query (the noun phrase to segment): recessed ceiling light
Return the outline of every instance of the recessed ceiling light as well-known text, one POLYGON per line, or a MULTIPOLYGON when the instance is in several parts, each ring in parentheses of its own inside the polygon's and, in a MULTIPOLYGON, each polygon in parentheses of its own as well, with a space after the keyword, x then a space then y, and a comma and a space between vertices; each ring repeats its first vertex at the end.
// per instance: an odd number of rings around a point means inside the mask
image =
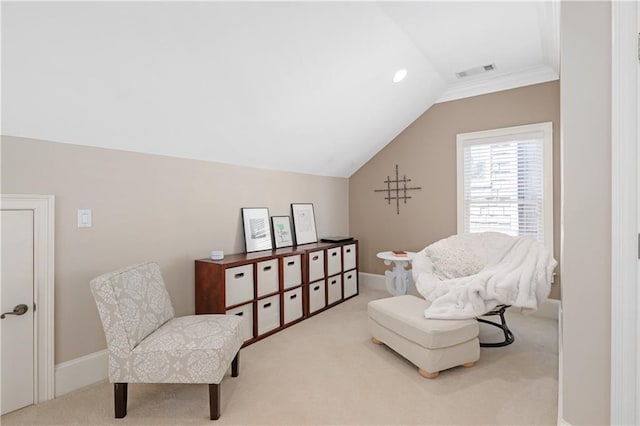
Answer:
POLYGON ((400 69, 394 74, 393 81, 395 83, 397 83, 401 81, 405 78, 407 74, 407 70, 405 69, 400 69))

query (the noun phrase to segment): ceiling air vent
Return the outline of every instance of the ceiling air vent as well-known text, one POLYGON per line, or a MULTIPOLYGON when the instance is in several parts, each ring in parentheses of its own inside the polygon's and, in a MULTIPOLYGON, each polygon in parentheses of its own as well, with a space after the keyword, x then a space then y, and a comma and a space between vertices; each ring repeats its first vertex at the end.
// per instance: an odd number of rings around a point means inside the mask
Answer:
POLYGON ((458 78, 464 78, 484 73, 490 71, 495 70, 495 64, 488 64, 490 65, 479 66, 455 73, 458 78))

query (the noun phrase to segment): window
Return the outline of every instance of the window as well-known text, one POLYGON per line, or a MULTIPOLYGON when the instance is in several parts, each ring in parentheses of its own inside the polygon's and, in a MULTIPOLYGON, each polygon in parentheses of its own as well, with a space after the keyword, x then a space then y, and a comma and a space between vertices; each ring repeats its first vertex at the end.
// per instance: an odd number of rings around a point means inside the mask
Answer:
POLYGON ((457 134, 458 212, 458 233, 468 233, 494 231, 516 236, 531 236, 542 242, 549 250, 553 249, 552 122, 462 134, 457 134))

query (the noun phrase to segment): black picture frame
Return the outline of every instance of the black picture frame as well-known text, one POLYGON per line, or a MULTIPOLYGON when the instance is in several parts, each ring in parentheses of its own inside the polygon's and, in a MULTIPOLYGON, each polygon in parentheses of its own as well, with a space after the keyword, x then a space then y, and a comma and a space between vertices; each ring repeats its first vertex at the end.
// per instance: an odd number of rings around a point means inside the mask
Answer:
POLYGON ((269 216, 268 208, 241 208, 245 243, 245 250, 248 253, 273 249, 269 216))
POLYGON ((272 216, 271 219, 272 231, 274 243, 274 246, 276 249, 281 248, 290 247, 294 245, 293 235, 290 216, 272 216))
POLYGON ((292 203, 291 207, 296 245, 300 245, 318 242, 313 203, 292 203))

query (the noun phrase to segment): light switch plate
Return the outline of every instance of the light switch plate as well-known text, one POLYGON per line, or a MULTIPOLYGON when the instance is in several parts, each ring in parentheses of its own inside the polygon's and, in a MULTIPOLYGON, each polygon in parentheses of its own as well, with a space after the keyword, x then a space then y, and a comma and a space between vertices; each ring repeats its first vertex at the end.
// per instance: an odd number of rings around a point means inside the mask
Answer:
POLYGON ((92 213, 91 209, 78 209, 77 212, 77 224, 78 228, 84 228, 91 227, 92 225, 92 213))

